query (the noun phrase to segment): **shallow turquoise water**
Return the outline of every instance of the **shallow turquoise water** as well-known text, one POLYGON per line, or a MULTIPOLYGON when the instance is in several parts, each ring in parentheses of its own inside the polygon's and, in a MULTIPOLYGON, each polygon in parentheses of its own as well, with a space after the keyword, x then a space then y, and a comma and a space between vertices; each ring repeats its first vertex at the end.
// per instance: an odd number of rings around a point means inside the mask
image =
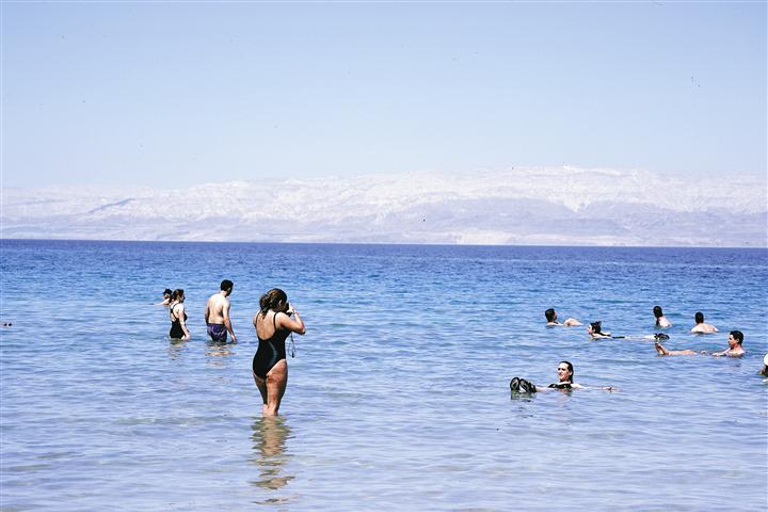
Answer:
POLYGON ((768 502, 767 384, 756 374, 768 347, 768 253, 764 250, 210 244, 8 241, 2 243, 2 321, 15 324, 0 331, 2 510, 347 510, 401 509, 410 510, 766 510, 768 502), (289 384, 279 420, 263 420, 249 367, 257 344, 251 322, 260 294, 275 285, 285 289, 307 323, 307 336, 296 337, 297 357, 289 360, 289 384), (741 360, 704 357, 657 357, 651 342, 622 340, 589 341, 583 328, 545 329, 543 312, 548 306, 585 321, 601 319, 614 334, 641 335, 654 333, 652 308, 661 304, 672 323, 668 348, 723 349, 729 329, 742 329, 748 354, 741 360), (232 315, 239 343, 219 347, 204 341, 204 301, 224 277, 235 281, 232 315), (559 360, 573 361, 580 384, 620 386, 621 392, 586 390, 510 399, 508 381, 517 374, 544 385, 553 381, 559 360), (167 310, 153 305, 165 287, 186 289, 191 342, 170 342, 167 310), (699 309, 722 333, 705 337, 687 334, 699 309))

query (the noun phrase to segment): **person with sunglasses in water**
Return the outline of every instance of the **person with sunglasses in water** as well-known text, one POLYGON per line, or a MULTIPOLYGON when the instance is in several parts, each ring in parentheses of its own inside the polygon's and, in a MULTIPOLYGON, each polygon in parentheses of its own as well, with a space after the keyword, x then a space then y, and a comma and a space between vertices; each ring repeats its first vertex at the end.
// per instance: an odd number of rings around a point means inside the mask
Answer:
POLYGON ((510 382, 510 389, 513 393, 518 392, 529 393, 553 390, 590 389, 598 389, 612 391, 616 391, 619 389, 613 386, 601 387, 587 387, 574 382, 574 368, 571 362, 567 361, 561 361, 558 365, 557 371, 558 377, 558 382, 550 384, 545 387, 537 386, 529 381, 515 376, 510 382))
POLYGON ((262 412, 264 416, 276 416, 287 386, 288 370, 286 356, 285 342, 288 336, 295 332, 300 335, 306 334, 305 325, 299 314, 289 303, 286 293, 282 290, 275 288, 263 295, 260 299, 260 309, 254 317, 253 321, 259 343, 257 351, 252 362, 252 371, 254 379, 263 401, 262 412))

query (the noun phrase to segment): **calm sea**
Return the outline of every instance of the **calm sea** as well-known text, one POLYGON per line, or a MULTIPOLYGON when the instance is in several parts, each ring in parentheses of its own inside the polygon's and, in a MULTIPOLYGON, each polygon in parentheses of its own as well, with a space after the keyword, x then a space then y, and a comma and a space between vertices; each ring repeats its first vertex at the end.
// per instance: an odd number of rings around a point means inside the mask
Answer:
POLYGON ((1 330, 1 511, 371 510, 760 511, 768 509, 768 386, 757 373, 768 348, 768 251, 760 249, 684 249, 83 242, 2 240, 1 321, 14 324, 1 330), (296 357, 289 360, 289 385, 278 420, 262 420, 260 398, 249 369, 258 343, 251 321, 261 294, 273 286, 283 288, 308 325, 306 336, 296 338, 296 357), (702 350, 724 349, 729 330, 742 329, 748 354, 742 360, 699 356, 658 358, 651 341, 615 340, 590 341, 583 328, 544 328, 543 310, 554 306, 561 316, 600 321, 616 335, 640 336, 654 333, 653 306, 659 304, 673 323, 666 347, 702 350), (206 299, 225 277, 235 281, 231 312, 239 343, 216 346, 206 341, 203 314, 206 299), (584 390, 511 398, 507 383, 515 374, 544 385, 556 380, 556 366, 564 358, 574 363, 577 383, 618 386, 622 391, 584 390), (185 288, 192 341, 169 341, 168 311, 157 303, 164 288, 185 288), (708 337, 688 334, 698 310, 722 332, 708 337))

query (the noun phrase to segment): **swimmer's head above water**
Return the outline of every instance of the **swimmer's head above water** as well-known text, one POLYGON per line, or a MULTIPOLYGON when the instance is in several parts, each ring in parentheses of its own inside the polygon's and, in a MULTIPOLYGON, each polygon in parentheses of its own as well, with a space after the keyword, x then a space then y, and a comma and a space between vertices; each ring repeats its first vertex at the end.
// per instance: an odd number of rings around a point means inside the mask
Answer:
POLYGON ((574 375, 574 368, 571 362, 567 361, 561 361, 558 365, 557 372, 560 383, 572 383, 574 375))
POLYGON ((552 323, 557 321, 557 315, 554 309, 550 308, 545 311, 545 317, 548 323, 552 323))
POLYGON ((226 295, 230 295, 232 293, 233 287, 233 283, 230 279, 225 279, 221 282, 220 286, 220 290, 226 292, 226 295))

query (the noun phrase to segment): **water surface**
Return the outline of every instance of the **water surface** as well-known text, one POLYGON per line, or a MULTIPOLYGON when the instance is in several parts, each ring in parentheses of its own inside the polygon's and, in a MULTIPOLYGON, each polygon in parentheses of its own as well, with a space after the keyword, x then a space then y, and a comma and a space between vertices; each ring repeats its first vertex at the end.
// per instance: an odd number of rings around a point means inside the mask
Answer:
POLYGON ((1 331, 2 510, 307 510, 535 510, 742 511, 767 509, 766 385, 757 374, 768 345, 768 255, 765 250, 159 243, 2 241, 2 321, 15 324, 1 331), (295 338, 297 356, 289 361, 289 385, 279 418, 265 421, 249 368, 258 343, 251 322, 261 294, 275 285, 284 289, 307 323, 307 335, 295 338), (746 358, 658 357, 649 341, 612 340, 590 341, 582 328, 544 328, 543 310, 554 306, 561 316, 600 321, 617 335, 653 334, 652 306, 659 304, 673 323, 668 348, 723 349, 730 329, 744 331, 746 358), (217 346, 206 341, 203 314, 206 299, 225 277, 235 281, 231 312, 239 343, 217 346), (544 385, 555 380, 557 363, 569 359, 582 385, 618 385, 620 392, 589 390, 511 398, 507 382, 516 374, 544 385), (164 288, 185 288, 192 341, 169 341, 168 310, 156 305, 164 288), (689 335, 694 313, 700 310, 722 333, 710 336, 689 335))

